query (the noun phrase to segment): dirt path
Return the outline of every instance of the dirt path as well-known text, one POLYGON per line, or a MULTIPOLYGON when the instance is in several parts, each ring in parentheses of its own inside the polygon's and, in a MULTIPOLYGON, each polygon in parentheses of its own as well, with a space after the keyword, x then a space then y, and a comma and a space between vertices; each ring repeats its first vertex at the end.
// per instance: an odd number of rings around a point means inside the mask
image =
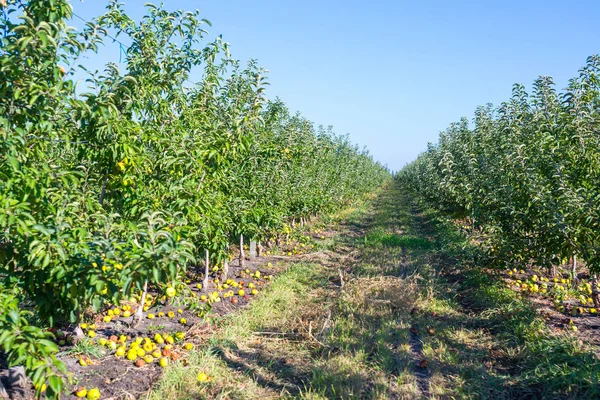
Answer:
POLYGON ((600 367, 593 354, 571 337, 552 335, 530 305, 493 278, 470 266, 475 258, 467 239, 429 213, 421 211, 399 187, 391 186, 385 190, 367 207, 342 216, 338 224, 331 227, 320 251, 302 256, 294 263, 284 263, 285 271, 247 308, 221 318, 215 329, 198 337, 199 349, 182 364, 172 365, 147 398, 152 399, 268 399, 291 398, 316 399, 414 399, 473 398, 508 399, 539 398, 593 398, 599 394, 600 367), (202 371, 212 378, 209 383, 197 383, 196 374, 202 371))
MULTIPOLYGON (((406 246, 386 245, 386 240, 405 229, 405 215, 396 208, 395 193, 387 189, 371 206, 342 217, 340 223, 331 228, 327 246, 318 252, 304 255, 275 280, 269 289, 246 310, 222 321, 217 330, 200 341, 210 344, 194 363, 194 370, 202 369, 215 378, 209 385, 198 385, 189 367, 171 368, 149 398, 282 398, 408 398, 429 397, 429 373, 416 336, 411 336, 411 311, 419 296, 418 275, 407 254, 406 246)), ((408 245, 419 244, 418 238, 409 238, 408 245)))

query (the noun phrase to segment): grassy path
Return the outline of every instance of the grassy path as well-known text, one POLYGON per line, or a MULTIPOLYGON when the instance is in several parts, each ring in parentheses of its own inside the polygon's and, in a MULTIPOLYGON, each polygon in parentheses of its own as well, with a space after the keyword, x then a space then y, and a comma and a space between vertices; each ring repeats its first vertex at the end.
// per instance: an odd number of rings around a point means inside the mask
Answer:
POLYGON ((198 333, 197 340, 201 344, 186 361, 170 367, 148 398, 153 399, 269 399, 273 398, 340 399, 490 398, 495 399, 550 398, 598 398, 600 369, 597 358, 572 337, 552 335, 532 308, 499 282, 469 266, 476 257, 475 249, 451 228, 437 221, 434 215, 421 212, 403 192, 393 186, 384 190, 369 206, 345 216, 325 250, 305 257, 303 261, 290 265, 246 310, 224 317, 214 329, 198 333), (196 377, 202 371, 213 379, 200 384, 196 377))

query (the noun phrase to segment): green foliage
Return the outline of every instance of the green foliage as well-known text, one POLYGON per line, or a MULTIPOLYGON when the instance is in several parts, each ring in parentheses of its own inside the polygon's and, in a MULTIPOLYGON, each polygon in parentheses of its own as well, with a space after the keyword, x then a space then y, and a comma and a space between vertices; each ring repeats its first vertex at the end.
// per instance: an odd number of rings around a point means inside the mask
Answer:
POLYGON ((28 324, 33 312, 21 308, 19 298, 13 291, 9 291, 0 285, 0 349, 6 355, 9 365, 23 365, 31 378, 35 387, 41 390, 43 384, 48 384, 47 395, 54 396, 61 392, 63 388, 62 376, 67 373, 63 363, 57 360, 54 354, 58 351, 58 346, 52 341, 54 335, 35 326, 28 324))
MULTIPOLYGON (((292 115, 281 100, 267 101, 264 92, 267 83, 264 70, 253 61, 244 64, 231 58, 226 44, 221 38, 205 41, 207 22, 197 12, 171 11, 149 4, 141 21, 133 21, 116 1, 109 2, 105 13, 77 32, 66 25, 73 12, 67 0, 9 0, 0 19, 1 42, 0 56, 0 280, 32 303, 36 318, 54 325, 59 321, 79 322, 86 311, 125 299, 148 283, 159 290, 183 277, 187 266, 201 259, 208 249, 213 262, 220 264, 228 254, 229 244, 237 234, 258 240, 276 235, 294 219, 333 211, 353 203, 382 184, 390 174, 365 151, 298 115, 292 115), (109 35, 130 44, 125 50, 124 67, 109 62, 103 72, 88 72, 78 64, 87 51, 95 51, 109 35), (70 78, 75 73, 88 73, 88 89, 78 89, 70 78), (197 83, 190 83, 190 76, 200 77, 197 83)), ((27 372, 39 382, 43 373, 50 377, 49 386, 57 388, 56 377, 32 362, 52 353, 41 336, 33 336, 27 372)), ((19 328, 15 325, 7 325, 2 334, 19 328)), ((25 361, 12 357, 11 362, 25 361)))
POLYGON ((452 125, 440 135, 438 144, 429 146, 427 151, 398 174, 398 179, 433 206, 456 217, 469 219, 473 227, 482 230, 490 240, 489 246, 495 259, 504 262, 523 263, 530 262, 549 267, 574 256, 585 262, 594 273, 600 271, 600 211, 598 207, 600 195, 597 182, 600 171, 600 137, 597 133, 600 122, 600 56, 591 56, 586 65, 562 93, 556 91, 551 77, 541 77, 534 82, 532 95, 527 94, 523 86, 515 84, 511 99, 494 109, 490 105, 478 108, 471 129, 466 118, 452 125))

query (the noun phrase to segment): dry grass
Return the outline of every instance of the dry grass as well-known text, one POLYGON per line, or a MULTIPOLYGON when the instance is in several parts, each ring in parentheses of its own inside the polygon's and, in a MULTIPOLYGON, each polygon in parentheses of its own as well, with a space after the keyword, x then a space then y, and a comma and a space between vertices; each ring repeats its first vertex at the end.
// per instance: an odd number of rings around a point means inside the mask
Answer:
POLYGON ((407 314, 417 301, 418 295, 418 286, 414 279, 409 279, 392 276, 378 276, 376 277, 361 277, 354 279, 348 283, 343 292, 343 299, 349 304, 362 311, 386 312, 403 313, 407 314))

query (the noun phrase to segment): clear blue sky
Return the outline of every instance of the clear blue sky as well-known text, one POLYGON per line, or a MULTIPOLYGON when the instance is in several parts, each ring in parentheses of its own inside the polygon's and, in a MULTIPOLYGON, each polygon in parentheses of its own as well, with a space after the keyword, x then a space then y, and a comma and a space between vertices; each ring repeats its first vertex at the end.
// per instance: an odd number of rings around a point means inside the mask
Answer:
MULTIPOLYGON (((231 45, 232 57, 242 60, 258 59, 259 64, 270 70, 268 98, 281 97, 291 110, 298 111, 317 124, 332 125, 338 134, 349 134, 353 142, 367 146, 376 159, 396 170, 412 160, 450 124, 464 116, 471 118, 476 107, 489 102, 497 104, 510 98, 512 83, 531 84, 538 75, 553 75, 558 88, 563 88, 584 64, 587 56, 600 52, 600 2, 596 0, 473 1, 311 0, 228 0, 166 0, 167 9, 200 9, 202 16, 214 23, 207 37, 212 38, 219 34, 231 45)), ((72 0, 75 13, 87 19, 102 13, 107 0, 72 0)), ((96 57, 88 59, 87 66, 101 69, 104 62, 118 60, 118 49, 109 46, 96 57)), ((144 0, 126 0, 126 9, 135 18, 142 16, 144 0)), ((72 25, 81 26, 75 19, 72 25)))

